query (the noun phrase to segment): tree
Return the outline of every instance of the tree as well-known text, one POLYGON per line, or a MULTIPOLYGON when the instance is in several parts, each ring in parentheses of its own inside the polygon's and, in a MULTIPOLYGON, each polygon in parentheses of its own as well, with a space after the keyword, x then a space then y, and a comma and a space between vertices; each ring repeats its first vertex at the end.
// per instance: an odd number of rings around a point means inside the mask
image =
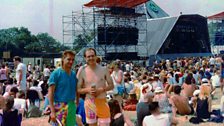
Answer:
POLYGON ((3 51, 10 51, 12 56, 18 55, 20 56, 24 56, 31 53, 47 52, 50 53, 57 53, 63 50, 68 49, 70 49, 68 47, 64 46, 58 41, 57 41, 47 33, 40 33, 37 35, 36 36, 31 34, 31 32, 26 28, 22 27, 18 28, 14 27, 13 28, 5 29, 0 29, 0 55, 2 56, 3 51))

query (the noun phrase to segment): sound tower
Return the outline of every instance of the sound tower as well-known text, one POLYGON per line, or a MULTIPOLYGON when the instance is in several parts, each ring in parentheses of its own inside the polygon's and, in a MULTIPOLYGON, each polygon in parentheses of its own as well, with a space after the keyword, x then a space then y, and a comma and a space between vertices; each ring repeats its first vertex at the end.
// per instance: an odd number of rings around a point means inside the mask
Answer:
POLYGON ((137 53, 138 52, 114 52, 112 53, 106 53, 105 58, 107 60, 114 60, 118 59, 123 60, 139 60, 140 58, 137 53))
POLYGON ((139 30, 137 28, 131 27, 111 27, 113 26, 106 27, 102 27, 98 26, 98 44, 101 45, 119 45, 136 45, 138 44, 138 40, 139 30))

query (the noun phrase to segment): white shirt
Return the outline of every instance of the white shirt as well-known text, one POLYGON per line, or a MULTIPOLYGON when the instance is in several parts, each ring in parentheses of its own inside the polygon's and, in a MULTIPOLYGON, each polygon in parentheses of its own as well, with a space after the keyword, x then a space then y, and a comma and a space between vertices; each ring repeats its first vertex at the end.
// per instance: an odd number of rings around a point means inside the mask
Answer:
POLYGON ((22 109, 26 110, 26 100, 24 99, 19 98, 15 98, 14 101, 14 108, 19 110, 22 109))
POLYGON ((19 80, 20 72, 18 71, 22 70, 22 75, 23 73, 21 83, 19 89, 22 90, 26 90, 26 73, 27 69, 25 64, 21 63, 19 63, 16 69, 16 79, 18 83, 19 80))
POLYGON ((36 86, 32 86, 31 88, 30 86, 30 90, 34 90, 38 92, 41 92, 42 91, 41 87, 36 86))
POLYGON ((162 90, 164 88, 162 82, 158 80, 159 81, 153 81, 152 84, 154 91, 157 87, 161 87, 162 90))
POLYGON ((32 70, 32 66, 29 64, 27 69, 28 69, 29 72, 33 71, 32 70))
POLYGON ((126 71, 130 71, 130 65, 128 64, 125 65, 126 71))
POLYGON ((50 72, 49 68, 44 68, 43 73, 45 77, 48 76, 49 77, 50 76, 50 72))
POLYGON ((157 116, 152 115, 146 116, 145 116, 143 120, 143 126, 170 126, 171 124, 170 117, 169 119, 169 114, 161 114, 157 116))
POLYGON ((216 74, 212 76, 211 79, 212 86, 215 87, 220 86, 220 77, 216 74))
POLYGON ((215 64, 215 60, 212 56, 209 61, 210 64, 213 65, 215 64))
POLYGON ((4 68, 5 69, 1 68, 0 71, 0 80, 7 80, 6 69, 4 68))

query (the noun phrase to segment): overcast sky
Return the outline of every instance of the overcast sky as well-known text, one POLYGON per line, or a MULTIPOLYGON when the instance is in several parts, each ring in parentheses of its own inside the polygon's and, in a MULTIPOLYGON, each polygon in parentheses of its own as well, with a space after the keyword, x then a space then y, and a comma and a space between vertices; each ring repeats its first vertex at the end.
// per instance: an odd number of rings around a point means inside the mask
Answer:
MULTIPOLYGON (((42 32, 47 32, 53 36, 60 41, 62 41, 62 15, 70 15, 72 11, 76 11, 81 10, 83 4, 88 2, 92 0, 0 0, 0 29, 8 28, 13 27, 22 27, 20 26, 26 27, 33 33, 31 34, 36 34, 42 32), (53 16, 53 32, 50 32, 50 14, 50 1, 53 1, 53 12, 52 10, 53 16)), ((204 16, 208 16, 224 11, 224 0, 153 0, 171 16, 179 15, 180 11, 184 14, 200 14, 204 16)))

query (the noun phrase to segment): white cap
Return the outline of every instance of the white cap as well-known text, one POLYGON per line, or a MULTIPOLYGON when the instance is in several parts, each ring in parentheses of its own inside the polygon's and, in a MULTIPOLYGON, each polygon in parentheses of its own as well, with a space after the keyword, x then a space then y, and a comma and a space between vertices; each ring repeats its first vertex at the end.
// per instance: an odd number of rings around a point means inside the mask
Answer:
POLYGON ((155 91, 153 92, 158 93, 163 92, 162 88, 160 87, 156 87, 155 91))
POLYGON ((201 90, 196 90, 193 92, 193 96, 199 95, 200 91, 201 90))
POLYGON ((208 79, 207 78, 203 78, 202 81, 202 83, 208 83, 208 79))
POLYGON ((141 91, 143 92, 144 89, 146 93, 150 92, 152 89, 152 85, 148 83, 147 83, 143 85, 141 91))

